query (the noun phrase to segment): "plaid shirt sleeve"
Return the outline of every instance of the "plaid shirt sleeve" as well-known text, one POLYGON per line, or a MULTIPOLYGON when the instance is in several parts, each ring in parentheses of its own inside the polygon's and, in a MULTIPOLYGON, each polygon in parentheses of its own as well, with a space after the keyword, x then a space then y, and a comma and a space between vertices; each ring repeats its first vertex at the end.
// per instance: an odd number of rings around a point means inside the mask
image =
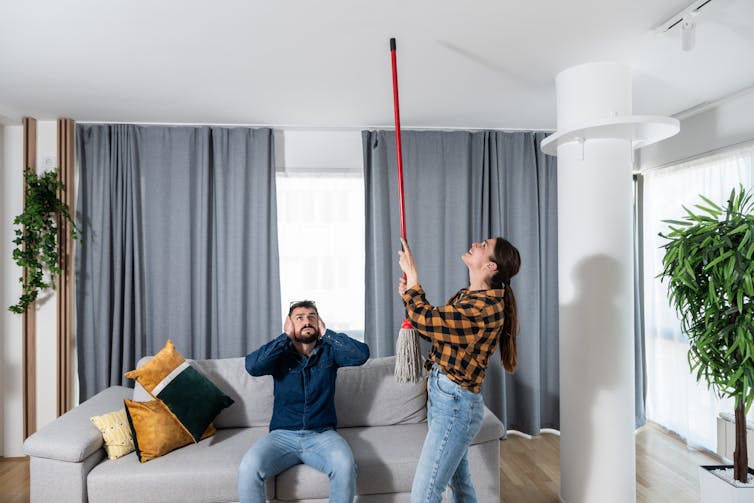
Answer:
POLYGON ((469 297, 456 301, 458 294, 453 297, 447 305, 436 307, 427 302, 424 290, 419 284, 405 291, 402 297, 406 308, 409 319, 422 337, 428 340, 460 345, 465 345, 475 342, 481 325, 489 323, 490 319, 502 322, 502 312, 497 305, 491 305, 479 298, 469 297))

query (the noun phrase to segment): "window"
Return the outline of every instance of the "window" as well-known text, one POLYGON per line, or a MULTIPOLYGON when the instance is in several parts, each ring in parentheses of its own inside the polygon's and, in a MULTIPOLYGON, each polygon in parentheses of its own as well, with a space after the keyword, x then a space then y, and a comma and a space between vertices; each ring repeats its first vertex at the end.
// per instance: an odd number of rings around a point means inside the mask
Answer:
POLYGON ((364 321, 364 241, 364 187, 362 174, 341 170, 329 172, 301 170, 292 172, 279 172, 276 178, 282 312, 287 315, 291 301, 308 299, 316 301, 319 312, 327 327, 344 333, 363 341, 364 321))
POLYGON ((646 172, 644 176, 643 206, 644 210, 644 231, 645 337, 647 376, 647 419, 654 421, 686 438, 689 443, 715 451, 716 443, 716 418, 719 412, 733 412, 733 400, 719 400, 713 391, 707 389, 706 382, 697 383, 689 368, 687 360, 688 344, 686 336, 682 334, 676 313, 668 301, 667 285, 655 277, 662 271, 663 251, 660 247, 666 242, 657 235, 668 230, 661 220, 676 219, 683 214, 682 205, 690 207, 699 202, 699 193, 718 203, 723 203, 739 183, 751 188, 754 184, 754 146, 748 146, 669 167, 646 172))

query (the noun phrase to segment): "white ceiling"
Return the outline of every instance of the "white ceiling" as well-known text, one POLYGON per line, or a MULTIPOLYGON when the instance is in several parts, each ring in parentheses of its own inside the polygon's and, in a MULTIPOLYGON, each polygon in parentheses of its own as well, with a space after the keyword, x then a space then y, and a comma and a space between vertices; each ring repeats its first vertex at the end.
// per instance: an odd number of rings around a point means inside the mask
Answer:
POLYGON ((25 115, 42 120, 68 116, 78 121, 241 124, 313 128, 392 127, 393 121, 389 37, 397 37, 402 127, 529 129, 555 129, 555 77, 560 70, 589 61, 620 61, 632 66, 634 85, 633 113, 670 115, 729 95, 754 85, 754 0, 712 0, 698 11, 695 50, 682 52, 679 26, 663 34, 654 28, 692 3, 688 0, 383 0, 375 2, 356 0, 295 1, 291 0, 0 0, 0 121, 13 124, 25 115))

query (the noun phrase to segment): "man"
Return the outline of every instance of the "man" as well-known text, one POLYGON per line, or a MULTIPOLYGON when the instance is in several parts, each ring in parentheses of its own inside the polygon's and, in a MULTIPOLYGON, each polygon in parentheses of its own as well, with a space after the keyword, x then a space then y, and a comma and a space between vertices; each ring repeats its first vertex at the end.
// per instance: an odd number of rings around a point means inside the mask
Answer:
POLYGON ((239 495, 241 503, 265 503, 264 480, 276 475, 296 464, 304 463, 328 475, 330 482, 330 503, 352 503, 356 486, 356 468, 351 449, 347 443, 335 430, 337 422, 334 402, 336 375, 338 367, 363 365, 369 357, 369 346, 345 335, 326 329, 313 301, 306 300, 292 303, 284 325, 284 333, 245 357, 246 370, 253 376, 272 375, 274 380, 274 406, 268 434, 255 443, 244 456, 239 467, 239 495))

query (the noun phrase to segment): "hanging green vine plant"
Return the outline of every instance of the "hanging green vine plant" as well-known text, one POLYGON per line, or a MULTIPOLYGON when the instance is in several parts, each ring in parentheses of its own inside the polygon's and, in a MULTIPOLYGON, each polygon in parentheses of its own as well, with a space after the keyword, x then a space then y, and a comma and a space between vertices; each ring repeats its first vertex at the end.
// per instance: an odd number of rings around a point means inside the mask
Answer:
POLYGON ((62 191, 66 188, 57 178, 57 169, 38 175, 30 169, 25 171, 24 176, 26 185, 25 194, 25 207, 23 213, 15 217, 13 222, 16 227, 12 257, 17 265, 27 270, 26 281, 22 276, 19 280, 23 286, 22 294, 19 299, 18 303, 8 308, 12 312, 22 314, 28 305, 37 299, 39 291, 54 287, 55 278, 60 272, 57 238, 58 230, 58 215, 69 222, 72 237, 77 240, 79 229, 69 214, 68 207, 58 197, 58 190, 62 191), (45 271, 49 272, 49 283, 45 277, 45 271))

